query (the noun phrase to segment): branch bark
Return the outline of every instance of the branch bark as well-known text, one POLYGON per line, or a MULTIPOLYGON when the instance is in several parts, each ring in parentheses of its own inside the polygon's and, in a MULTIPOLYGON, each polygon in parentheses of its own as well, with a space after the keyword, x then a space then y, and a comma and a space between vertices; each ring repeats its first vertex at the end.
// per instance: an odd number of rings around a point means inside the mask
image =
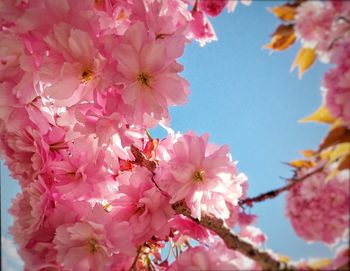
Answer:
POLYGON ((261 194, 255 197, 249 198, 244 199, 239 202, 239 205, 243 207, 245 205, 249 206, 249 207, 253 206, 253 203, 255 203, 263 201, 268 199, 272 199, 276 197, 283 192, 288 190, 295 186, 296 184, 300 183, 311 176, 318 172, 322 171, 323 167, 320 167, 315 170, 299 178, 295 178, 289 179, 289 183, 283 187, 261 194))
POLYGON ((229 249, 235 250, 239 252, 260 264, 263 270, 276 270, 291 271, 296 269, 278 261, 271 257, 268 253, 261 251, 248 242, 244 241, 234 234, 229 229, 225 227, 222 220, 217 218, 212 217, 207 215, 202 215, 201 220, 196 219, 191 216, 191 211, 182 200, 173 204, 172 207, 177 214, 181 214, 191 219, 200 225, 206 228, 211 230, 221 237, 224 242, 229 249))
POLYGON ((336 269, 336 271, 349 271, 350 269, 350 261, 348 261, 348 262, 336 269))
MULTIPOLYGON (((263 270, 284 271, 297 271, 296 267, 288 265, 275 259, 268 253, 260 250, 249 243, 241 239, 236 235, 230 231, 230 229, 225 226, 223 220, 202 213, 201 220, 191 217, 191 211, 183 201, 179 201, 171 205, 177 214, 181 214, 189 218, 198 224, 214 232, 221 237, 224 242, 229 249, 237 251, 260 264, 263 270)), ((253 198, 248 198, 240 202, 241 206, 245 204, 247 205, 251 205, 255 202, 259 202, 269 198, 273 198, 297 184, 323 169, 323 167, 321 167, 297 179, 291 179, 289 184, 281 188, 265 193, 253 198)), ((131 150, 135 158, 133 163, 146 168, 154 174, 155 169, 157 165, 156 162, 147 160, 140 150, 134 146, 131 146, 131 150)), ((340 267, 336 270, 343 271, 348 270, 348 263, 340 267)), ((159 188, 156 182, 155 185, 159 188)))

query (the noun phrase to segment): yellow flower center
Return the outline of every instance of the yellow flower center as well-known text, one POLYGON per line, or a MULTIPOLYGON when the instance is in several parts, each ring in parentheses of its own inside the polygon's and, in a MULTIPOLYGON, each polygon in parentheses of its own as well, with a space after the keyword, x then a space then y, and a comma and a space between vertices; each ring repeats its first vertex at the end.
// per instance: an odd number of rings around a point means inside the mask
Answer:
POLYGON ((147 86, 147 87, 151 88, 150 83, 152 77, 147 73, 145 72, 140 72, 137 77, 137 81, 143 86, 147 86))
POLYGON ((81 82, 83 83, 87 83, 87 82, 92 80, 94 75, 94 74, 93 70, 88 67, 84 67, 81 73, 81 82))
POLYGON ((98 243, 95 239, 89 239, 87 243, 89 250, 90 253, 95 253, 97 251, 97 247, 98 243))
POLYGON ((192 178, 195 183, 202 183, 204 182, 205 172, 203 170, 199 170, 194 173, 193 178, 192 178))
POLYGON ((121 10, 116 17, 116 20, 120 22, 124 21, 126 18, 127 18, 124 10, 121 10))

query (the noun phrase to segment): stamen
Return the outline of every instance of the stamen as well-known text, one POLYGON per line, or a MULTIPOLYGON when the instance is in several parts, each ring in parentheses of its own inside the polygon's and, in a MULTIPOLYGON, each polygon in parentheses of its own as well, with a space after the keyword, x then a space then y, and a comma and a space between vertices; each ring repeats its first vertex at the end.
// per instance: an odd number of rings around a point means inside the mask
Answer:
POLYGON ((142 72, 141 71, 138 75, 137 80, 142 86, 146 86, 150 88, 152 87, 150 85, 151 77, 148 73, 142 72))
POLYGON ((87 83, 87 82, 92 80, 94 75, 93 69, 92 71, 90 68, 86 67, 82 70, 81 77, 81 82, 83 83, 87 83))
POLYGON ((89 250, 91 253, 95 253, 97 251, 97 247, 98 243, 95 239, 91 239, 87 241, 89 249, 89 250))
POLYGON ((204 182, 205 172, 202 170, 198 171, 196 171, 193 176, 193 181, 196 183, 202 183, 204 182))

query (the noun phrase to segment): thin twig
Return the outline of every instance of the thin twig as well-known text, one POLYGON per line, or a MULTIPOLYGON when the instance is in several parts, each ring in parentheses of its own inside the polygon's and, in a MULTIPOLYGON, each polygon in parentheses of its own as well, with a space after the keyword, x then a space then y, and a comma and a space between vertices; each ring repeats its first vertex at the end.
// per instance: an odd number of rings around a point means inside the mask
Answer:
POLYGON ((137 251, 137 253, 129 270, 130 271, 134 271, 135 269, 136 264, 138 259, 140 255, 142 246, 140 246, 137 251))
POLYGON ((243 207, 245 205, 250 206, 250 207, 255 203, 274 198, 276 197, 283 192, 288 190, 295 186, 297 184, 303 181, 313 175, 323 170, 323 167, 320 167, 315 170, 299 178, 295 178, 289 179, 289 183, 283 187, 261 194, 255 197, 249 198, 244 199, 239 202, 239 205, 243 207))

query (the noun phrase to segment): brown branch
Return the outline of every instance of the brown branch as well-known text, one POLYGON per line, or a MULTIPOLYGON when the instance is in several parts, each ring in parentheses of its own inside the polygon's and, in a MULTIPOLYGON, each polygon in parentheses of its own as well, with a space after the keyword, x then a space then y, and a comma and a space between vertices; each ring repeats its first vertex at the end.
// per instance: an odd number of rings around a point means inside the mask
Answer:
MULTIPOLYGON (((223 220, 204 214, 202 214, 201 220, 196 219, 191 216, 191 211, 182 200, 173 204, 172 207, 177 214, 181 214, 189 218, 198 224, 216 233, 224 242, 229 249, 238 251, 249 258, 257 262, 261 266, 263 270, 284 271, 293 271, 297 270, 294 266, 290 266, 275 259, 268 253, 260 250, 249 243, 241 239, 236 235, 232 233, 228 228, 224 226, 223 220)), ((321 167, 297 179, 291 179, 289 184, 279 189, 266 193, 254 198, 244 200, 240 204, 252 205, 253 202, 258 202, 266 199, 275 197, 282 192, 287 190, 323 169, 323 167, 321 167)), ((157 167, 157 163, 153 161, 149 161, 139 149, 132 145, 131 150, 135 158, 134 164, 145 167, 154 174, 155 168, 157 167)), ((342 271, 349 270, 345 268, 349 265, 347 264, 337 269, 337 270, 342 271)), ((152 179, 156 186, 159 187, 152 177, 152 179)))
POLYGON ((350 269, 350 261, 347 262, 343 265, 337 268, 336 271, 349 271, 350 269))
POLYGON ((157 166, 157 164, 155 161, 151 161, 147 159, 147 158, 138 148, 133 145, 131 145, 130 148, 132 153, 136 160, 132 161, 133 163, 146 168, 152 172, 154 172, 157 166))
POLYGON ((129 270, 130 271, 134 271, 135 269, 136 264, 140 255, 142 246, 140 246, 137 251, 137 253, 135 257, 129 270))
POLYGON ((177 214, 181 214, 191 219, 200 225, 206 228, 211 230, 221 237, 224 242, 229 249, 236 250, 253 260, 260 264, 263 270, 283 270, 287 271, 296 269, 278 261, 271 257, 268 253, 261 251, 248 242, 244 241, 234 234, 227 228, 223 224, 223 220, 209 216, 204 214, 200 220, 193 218, 190 210, 182 200, 173 204, 172 207, 176 212, 177 214))
POLYGON ((239 205, 243 207, 245 205, 251 207, 254 203, 263 201, 267 199, 271 199, 276 197, 283 192, 288 190, 295 186, 297 184, 303 181, 316 173, 317 173, 323 170, 323 167, 320 167, 315 170, 299 178, 295 178, 289 179, 289 183, 283 187, 261 194, 255 197, 249 198, 244 199, 239 202, 239 205))

